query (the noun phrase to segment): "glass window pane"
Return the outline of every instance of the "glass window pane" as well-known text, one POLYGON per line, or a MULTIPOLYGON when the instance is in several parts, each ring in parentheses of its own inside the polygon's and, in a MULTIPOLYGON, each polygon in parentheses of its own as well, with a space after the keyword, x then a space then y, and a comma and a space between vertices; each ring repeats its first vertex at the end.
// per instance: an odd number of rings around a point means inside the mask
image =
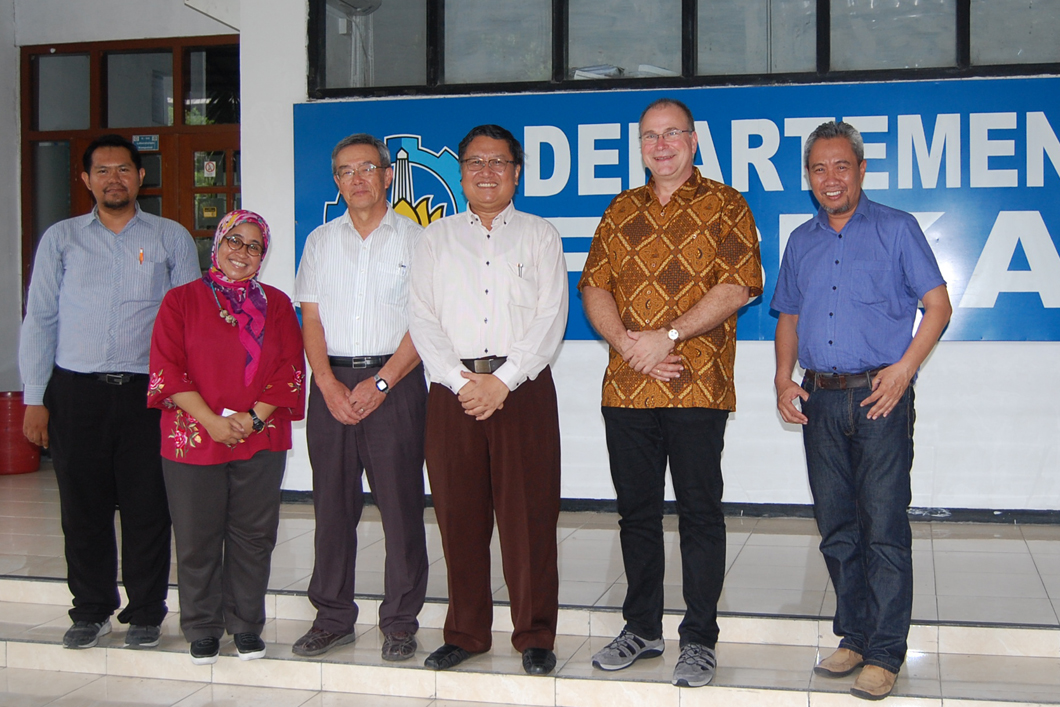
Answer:
POLYGON ((831 70, 866 70, 954 66, 956 62, 956 7, 958 0, 831 0, 831 70))
POLYGON ((35 55, 31 57, 36 77, 36 129, 41 131, 56 130, 77 130, 90 128, 90 60, 88 54, 55 54, 51 55, 35 55))
POLYGON ((212 267, 212 238, 208 237, 196 237, 194 240, 197 250, 199 264, 200 270, 204 272, 212 267))
POLYGON ((189 51, 187 55, 188 77, 184 102, 184 120, 187 125, 229 124, 239 123, 240 118, 240 87, 239 46, 219 46, 189 51))
POLYGON ((52 225, 71 216, 70 171, 70 144, 64 140, 33 143, 34 186, 32 198, 34 202, 34 243, 52 225))
POLYGON ((194 230, 215 230, 220 220, 226 213, 226 194, 194 194, 195 208, 195 219, 194 230))
POLYGON ((241 152, 237 150, 233 152, 233 186, 241 186, 241 152))
POLYGON ((157 188, 162 186, 162 161, 161 154, 156 153, 150 154, 145 154, 141 153, 142 164, 145 171, 145 176, 142 184, 142 188, 157 188))
POLYGON ((142 211, 161 217, 162 215, 162 196, 138 196, 137 201, 142 211))
POLYGON ((324 42, 326 57, 321 86, 327 88, 381 86, 426 85, 426 0, 326 0, 326 22, 324 42))
POLYGON ((681 75, 681 0, 569 0, 569 70, 571 79, 681 75))
POLYGON ((816 0, 720 0, 712 2, 701 1, 698 5, 698 73, 702 75, 735 74, 757 74, 813 71, 816 67, 816 0))
POLYGON ((194 156, 194 186, 200 187, 225 186, 226 181, 225 151, 195 151, 194 156))
POLYGON ((971 0, 971 63, 977 65, 1043 63, 1060 62, 1060 43, 1056 38, 1056 31, 1060 24, 1060 3, 1055 0, 971 0))
POLYGON ((545 81, 551 78, 551 30, 552 0, 463 0, 445 4, 445 83, 475 83, 521 81, 545 81))
POLYGON ((107 78, 107 123, 109 127, 136 127, 173 125, 173 92, 172 51, 149 53, 110 53, 106 54, 107 78))

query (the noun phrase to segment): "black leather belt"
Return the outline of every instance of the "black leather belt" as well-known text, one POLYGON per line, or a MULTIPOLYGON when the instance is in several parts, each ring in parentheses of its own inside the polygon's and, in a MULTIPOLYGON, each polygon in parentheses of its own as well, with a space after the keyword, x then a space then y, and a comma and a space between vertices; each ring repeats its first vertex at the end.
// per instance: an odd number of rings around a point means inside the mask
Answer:
POLYGON ((118 372, 108 373, 104 372, 90 373, 73 372, 74 376, 92 378, 104 383, 118 386, 128 384, 139 379, 147 379, 147 374, 128 373, 118 372))
POLYGON ((461 359, 461 363, 471 372, 483 374, 487 373, 492 374, 502 366, 507 360, 507 356, 491 356, 482 358, 470 359, 461 359))
POLYGON ((835 374, 823 373, 810 370, 806 370, 806 379, 812 381, 814 387, 826 390, 840 390, 871 387, 873 380, 883 367, 866 372, 857 374, 835 374))
POLYGON ((329 363, 333 367, 344 367, 358 369, 381 367, 386 364, 392 355, 383 355, 381 356, 364 356, 356 357, 328 356, 329 363))

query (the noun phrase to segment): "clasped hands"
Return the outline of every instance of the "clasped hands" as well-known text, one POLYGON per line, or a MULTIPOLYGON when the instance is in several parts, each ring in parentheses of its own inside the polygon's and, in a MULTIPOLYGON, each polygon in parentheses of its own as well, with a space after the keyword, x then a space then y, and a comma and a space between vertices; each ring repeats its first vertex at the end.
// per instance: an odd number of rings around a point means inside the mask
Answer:
POLYGON ((665 382, 678 378, 684 369, 680 356, 673 354, 675 342, 669 338, 665 329, 641 331, 626 331, 627 345, 618 351, 623 359, 636 371, 660 381, 665 382))
POLYGON ((335 378, 331 378, 328 383, 317 383, 324 397, 327 407, 335 419, 346 425, 355 425, 361 422, 382 404, 386 395, 377 389, 373 378, 366 378, 360 382, 351 390, 335 378))

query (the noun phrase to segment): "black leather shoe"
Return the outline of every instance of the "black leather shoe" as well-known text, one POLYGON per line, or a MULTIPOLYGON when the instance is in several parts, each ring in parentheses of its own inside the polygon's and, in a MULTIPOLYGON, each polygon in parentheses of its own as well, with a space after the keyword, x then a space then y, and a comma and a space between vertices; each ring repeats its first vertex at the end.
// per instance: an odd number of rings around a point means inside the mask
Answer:
POLYGON ((546 675, 552 672, 556 665, 556 657, 553 651, 542 648, 528 648, 522 652, 522 665, 525 672, 530 675, 546 675))
POLYGON ((446 643, 432 653, 425 659, 424 664, 427 667, 436 670, 446 670, 452 668, 471 657, 470 653, 461 647, 451 644, 446 643))

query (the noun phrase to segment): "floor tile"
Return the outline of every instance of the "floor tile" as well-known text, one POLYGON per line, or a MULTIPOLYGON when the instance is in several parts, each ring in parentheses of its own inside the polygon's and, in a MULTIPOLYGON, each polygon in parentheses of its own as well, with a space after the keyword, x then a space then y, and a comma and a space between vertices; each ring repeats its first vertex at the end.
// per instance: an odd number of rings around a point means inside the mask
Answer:
POLYGON ((110 705, 128 705, 169 707, 203 688, 201 683, 168 680, 157 680, 109 676, 105 675, 84 686, 67 694, 53 702, 54 707, 102 707, 110 705))
POLYGON ((939 620, 945 622, 962 622, 1004 624, 1058 626, 1057 614, 1048 599, 1020 598, 939 596, 937 600, 939 620))

